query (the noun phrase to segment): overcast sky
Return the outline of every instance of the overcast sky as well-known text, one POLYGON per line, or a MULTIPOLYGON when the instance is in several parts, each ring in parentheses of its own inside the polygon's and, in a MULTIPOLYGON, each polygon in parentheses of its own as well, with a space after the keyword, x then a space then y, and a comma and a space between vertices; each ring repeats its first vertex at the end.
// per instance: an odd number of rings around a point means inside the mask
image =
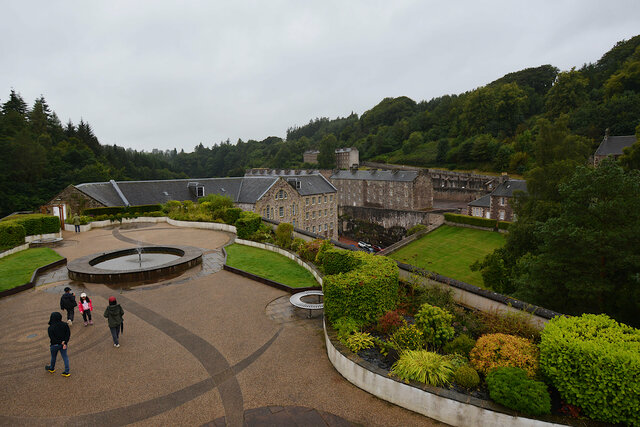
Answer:
POLYGON ((286 136, 287 127, 306 124, 311 118, 346 116, 353 111, 361 115, 385 97, 408 96, 417 101, 480 87, 510 72, 549 63, 563 70, 597 60, 618 41, 640 34, 640 0, 554 1, 274 1, 46 1, 1 1, 2 33, 0 40, 0 102, 5 102, 12 87, 31 105, 41 93, 63 122, 86 120, 102 143, 149 151, 155 148, 191 151, 200 141, 207 147, 228 138, 232 141, 286 136))

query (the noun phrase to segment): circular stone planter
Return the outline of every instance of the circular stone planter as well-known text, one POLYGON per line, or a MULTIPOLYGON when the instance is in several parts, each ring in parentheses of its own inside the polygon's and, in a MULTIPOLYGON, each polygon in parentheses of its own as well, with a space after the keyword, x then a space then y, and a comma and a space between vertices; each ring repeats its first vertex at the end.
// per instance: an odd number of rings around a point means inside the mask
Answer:
POLYGON ((133 248, 89 255, 69 262, 67 266, 69 279, 85 282, 113 284, 142 281, 146 282, 155 281, 184 272, 202 262, 202 250, 189 246, 147 246, 139 248, 133 248), (132 267, 112 269, 100 268, 95 266, 110 260, 138 255, 139 253, 143 256, 145 254, 165 254, 177 256, 177 258, 161 264, 146 267, 142 266, 137 268, 132 263, 132 267))

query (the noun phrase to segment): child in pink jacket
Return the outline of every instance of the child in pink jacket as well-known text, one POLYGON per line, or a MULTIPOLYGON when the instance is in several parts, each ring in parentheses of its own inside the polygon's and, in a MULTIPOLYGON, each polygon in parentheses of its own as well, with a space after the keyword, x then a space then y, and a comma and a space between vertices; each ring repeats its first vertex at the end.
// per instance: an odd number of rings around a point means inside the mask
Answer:
POLYGON ((80 297, 80 301, 78 305, 79 310, 83 317, 84 322, 84 326, 87 326, 88 324, 93 325, 91 313, 93 309, 91 300, 87 297, 86 293, 82 293, 80 297))

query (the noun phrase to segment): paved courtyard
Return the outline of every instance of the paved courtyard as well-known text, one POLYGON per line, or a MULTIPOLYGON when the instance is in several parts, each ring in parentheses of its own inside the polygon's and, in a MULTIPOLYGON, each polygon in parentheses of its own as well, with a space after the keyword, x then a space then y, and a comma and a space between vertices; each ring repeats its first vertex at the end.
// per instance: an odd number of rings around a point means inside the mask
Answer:
POLYGON ((285 292, 222 270, 221 247, 234 237, 226 233, 173 227, 165 224, 97 229, 79 234, 64 232, 64 245, 54 249, 70 261, 81 256, 145 244, 172 244, 196 246, 204 250, 203 265, 184 274, 161 282, 121 289, 104 285, 68 281, 65 268, 50 273, 40 280, 36 289, 0 299, 0 425, 133 425, 140 426, 179 425, 200 426, 204 425, 345 426, 349 425, 396 426, 429 426, 442 424, 383 401, 353 386, 336 372, 326 357, 320 317, 306 319, 306 313, 293 312, 285 292), (59 299, 65 286, 71 286, 76 296, 85 291, 93 301, 95 326, 84 327, 77 309, 69 346, 71 377, 65 378, 60 375, 63 366, 60 356, 54 375, 44 370, 49 358, 47 324, 51 311, 59 311, 59 299), (125 311, 121 348, 114 348, 103 313, 110 295, 115 295, 125 311))

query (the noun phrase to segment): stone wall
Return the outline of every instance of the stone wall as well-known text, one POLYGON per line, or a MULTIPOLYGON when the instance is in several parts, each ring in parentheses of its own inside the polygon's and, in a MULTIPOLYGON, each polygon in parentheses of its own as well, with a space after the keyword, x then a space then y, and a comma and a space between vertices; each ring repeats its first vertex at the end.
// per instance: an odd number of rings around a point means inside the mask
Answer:
POLYGON ((47 213, 53 213, 48 206, 53 205, 59 205, 63 204, 67 205, 67 216, 71 217, 76 214, 81 215, 85 209, 92 208, 105 207, 105 205, 90 197, 77 189, 72 185, 68 185, 66 188, 45 205, 47 208, 47 213))

